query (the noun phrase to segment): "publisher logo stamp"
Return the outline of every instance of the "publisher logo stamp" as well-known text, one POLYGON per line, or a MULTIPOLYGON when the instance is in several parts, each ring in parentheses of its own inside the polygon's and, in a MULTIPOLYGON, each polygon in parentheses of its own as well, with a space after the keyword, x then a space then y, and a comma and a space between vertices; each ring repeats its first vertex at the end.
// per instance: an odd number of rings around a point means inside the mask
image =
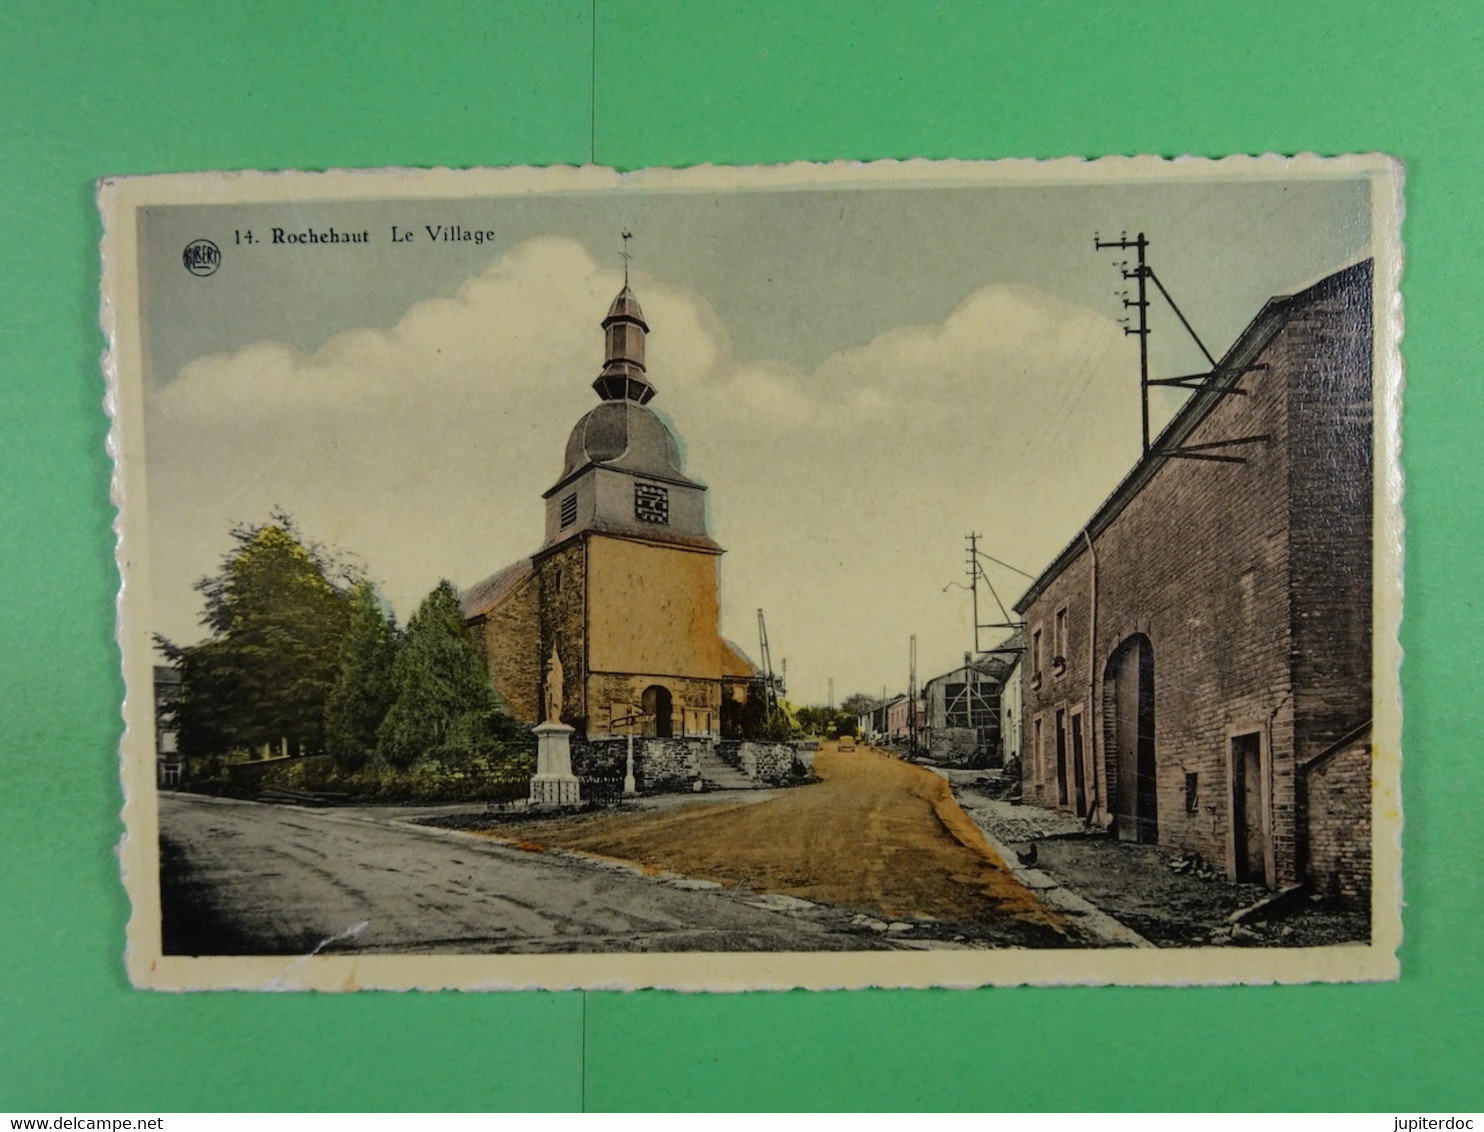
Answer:
POLYGON ((182 261, 185 268, 194 275, 204 277, 214 274, 219 268, 221 261, 221 254, 217 245, 209 239, 197 239, 188 244, 182 253, 182 261))

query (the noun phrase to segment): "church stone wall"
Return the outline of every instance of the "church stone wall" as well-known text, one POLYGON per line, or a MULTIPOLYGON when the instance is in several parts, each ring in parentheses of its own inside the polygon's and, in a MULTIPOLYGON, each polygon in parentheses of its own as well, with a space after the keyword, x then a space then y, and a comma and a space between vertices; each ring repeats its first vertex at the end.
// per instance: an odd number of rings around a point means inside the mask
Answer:
MULTIPOLYGON (((538 690, 544 689, 544 679, 554 647, 561 663, 563 680, 561 721, 583 732, 587 727, 586 682, 584 636, 587 561, 584 540, 574 540, 537 559, 534 573, 540 588, 540 626, 538 690)), ((540 717, 545 718, 544 690, 540 690, 540 717)))
POLYGON ((673 674, 717 680, 721 677, 717 560, 715 554, 596 536, 589 540, 588 584, 591 613, 589 628, 589 659, 594 671, 673 674))
POLYGON ((540 716, 539 690, 542 676, 537 646, 541 636, 539 620, 539 590, 533 574, 519 584, 502 602, 472 627, 477 646, 487 661, 493 687, 503 707, 514 719, 527 723, 539 722, 540 716))
MULTIPOLYGON (((656 674, 593 672, 588 681, 588 694, 591 710, 588 719, 588 730, 594 736, 612 733, 626 735, 632 725, 611 723, 615 716, 620 718, 640 710, 644 690, 653 685, 663 686, 670 691, 672 699, 671 729, 675 735, 699 732, 718 732, 720 727, 721 681, 656 674)), ((653 728, 646 720, 635 733, 642 734, 653 728)))

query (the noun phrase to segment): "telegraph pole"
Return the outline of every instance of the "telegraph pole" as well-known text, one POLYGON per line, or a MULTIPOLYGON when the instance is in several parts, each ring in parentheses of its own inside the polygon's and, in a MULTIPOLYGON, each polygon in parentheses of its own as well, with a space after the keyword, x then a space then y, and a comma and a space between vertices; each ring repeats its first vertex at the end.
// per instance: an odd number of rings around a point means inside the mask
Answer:
MULTIPOLYGON (((1126 291, 1122 292, 1124 309, 1138 309, 1138 326, 1124 325, 1124 334, 1139 336, 1143 457, 1151 456, 1149 393, 1152 387, 1170 387, 1196 391, 1203 396, 1247 396, 1239 383, 1246 373, 1267 368, 1266 363, 1222 366, 1206 346, 1147 260, 1148 239, 1142 231, 1131 241, 1124 232, 1118 240, 1103 241, 1095 232, 1094 249, 1134 249, 1137 263, 1131 271, 1126 260, 1119 265, 1123 279, 1136 279, 1138 299, 1128 299, 1126 291), (1147 286, 1151 281, 1212 368, 1207 372, 1155 379, 1149 376, 1148 340, 1150 329, 1148 318, 1149 302, 1147 286)), ((1160 449, 1152 455, 1239 464, 1245 463, 1245 457, 1226 454, 1218 450, 1266 442, 1271 438, 1265 434, 1231 438, 1160 449)))
POLYGON ((1138 335, 1140 347, 1140 367, 1142 422, 1142 453, 1147 456, 1150 449, 1148 343, 1148 312, 1146 251, 1149 241, 1141 231, 1132 242, 1123 233, 1118 241, 1102 241, 1095 232, 1095 250, 1111 249, 1136 250, 1137 264, 1132 272, 1125 261, 1121 268, 1123 279, 1137 279, 1138 300, 1122 299, 1125 309, 1138 308, 1138 327, 1123 326, 1125 335, 1138 335))
POLYGON ((917 751, 917 716, 916 711, 917 689, 917 642, 916 633, 910 636, 909 657, 909 679, 907 712, 908 710, 908 755, 915 755, 917 751))
POLYGON ((979 653, 979 616, 977 590, 977 583, 980 570, 978 561, 977 540, 981 536, 976 532, 971 532, 965 536, 968 543, 967 570, 970 580, 973 620, 973 651, 976 657, 979 653))

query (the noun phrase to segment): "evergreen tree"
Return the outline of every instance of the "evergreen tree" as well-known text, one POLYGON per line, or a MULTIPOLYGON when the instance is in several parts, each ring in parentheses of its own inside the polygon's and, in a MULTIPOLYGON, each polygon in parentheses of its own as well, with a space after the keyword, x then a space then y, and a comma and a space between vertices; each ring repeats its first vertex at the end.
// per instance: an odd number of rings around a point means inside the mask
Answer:
POLYGON ((203 623, 213 634, 202 644, 181 648, 161 639, 161 646, 182 671, 181 701, 177 710, 182 748, 188 755, 217 752, 236 747, 254 748, 286 742, 293 754, 323 750, 325 703, 338 675, 341 646, 348 623, 347 568, 318 547, 304 544, 287 515, 275 513, 268 524, 240 527, 232 532, 236 547, 224 558, 221 572, 196 583, 207 599, 203 623))
POLYGON ((379 752, 392 764, 405 767, 424 755, 449 764, 475 756, 494 754, 500 741, 514 736, 516 728, 500 713, 483 663, 464 624, 456 589, 446 579, 432 591, 409 621, 393 669, 394 700, 379 730, 379 752))
POLYGON ((393 673, 398 644, 395 625, 387 618, 372 584, 361 580, 350 595, 349 623, 341 649, 338 675, 325 706, 325 747, 343 767, 361 766, 376 751, 378 731, 394 700, 393 673))

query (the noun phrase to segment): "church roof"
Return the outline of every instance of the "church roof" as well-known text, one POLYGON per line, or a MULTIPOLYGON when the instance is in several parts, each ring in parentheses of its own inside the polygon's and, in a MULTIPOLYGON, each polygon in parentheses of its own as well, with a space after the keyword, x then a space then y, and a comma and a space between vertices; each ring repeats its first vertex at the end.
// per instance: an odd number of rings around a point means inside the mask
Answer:
POLYGON ((648 408, 629 400, 612 400, 603 402, 579 419, 571 433, 566 447, 563 470, 556 490, 581 471, 593 465, 610 467, 636 475, 689 486, 703 486, 686 477, 681 468, 679 446, 667 425, 648 408))
POLYGON ((744 651, 734 642, 726 638, 721 638, 722 656, 721 666, 723 676, 738 676, 750 678, 755 677, 760 671, 744 651))
POLYGON ((635 321, 647 332, 649 328, 646 323, 639 302, 626 281, 625 284, 613 301, 602 325, 605 327, 612 321, 623 318, 635 321))
POLYGON ((463 592, 460 600, 462 615, 467 620, 486 615, 499 605, 524 581, 533 574, 533 559, 524 558, 481 581, 463 592))

